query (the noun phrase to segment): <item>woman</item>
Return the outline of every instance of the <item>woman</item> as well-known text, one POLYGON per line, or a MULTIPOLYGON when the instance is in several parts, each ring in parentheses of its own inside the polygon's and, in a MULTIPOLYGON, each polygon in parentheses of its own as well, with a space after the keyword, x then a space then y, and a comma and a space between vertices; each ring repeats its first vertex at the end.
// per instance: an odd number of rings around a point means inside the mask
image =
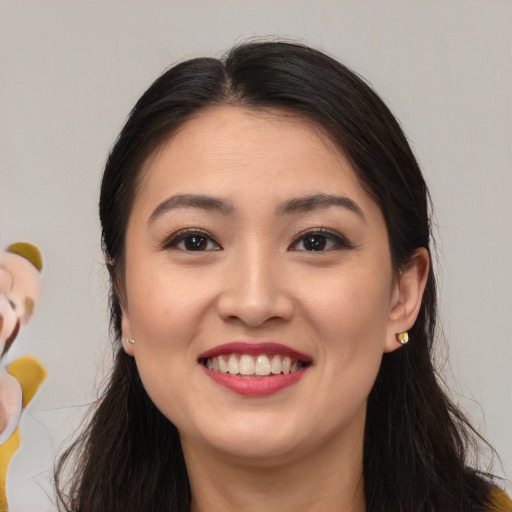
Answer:
POLYGON ((399 125, 377 95, 354 73, 320 52, 293 43, 251 43, 233 49, 224 60, 198 59, 179 64, 157 79, 134 108, 109 157, 103 178, 100 205, 104 249, 112 283, 112 324, 118 348, 112 377, 84 434, 61 462, 60 471, 72 452, 77 457, 71 487, 62 505, 70 511, 207 511, 225 510, 384 511, 465 511, 499 510, 490 478, 466 465, 466 449, 478 436, 438 385, 431 358, 436 316, 436 288, 430 257, 429 195, 422 174, 399 125))

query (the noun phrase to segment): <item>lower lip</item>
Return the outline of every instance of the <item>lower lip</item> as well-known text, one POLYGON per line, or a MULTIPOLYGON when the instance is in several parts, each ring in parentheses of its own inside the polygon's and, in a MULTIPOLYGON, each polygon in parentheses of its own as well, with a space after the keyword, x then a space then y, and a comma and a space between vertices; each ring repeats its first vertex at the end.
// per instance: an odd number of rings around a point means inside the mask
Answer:
POLYGON ((218 384, 238 394, 246 396, 265 396, 274 394, 298 382, 304 374, 306 368, 290 374, 283 374, 266 377, 243 377, 214 371, 203 366, 207 375, 218 384))

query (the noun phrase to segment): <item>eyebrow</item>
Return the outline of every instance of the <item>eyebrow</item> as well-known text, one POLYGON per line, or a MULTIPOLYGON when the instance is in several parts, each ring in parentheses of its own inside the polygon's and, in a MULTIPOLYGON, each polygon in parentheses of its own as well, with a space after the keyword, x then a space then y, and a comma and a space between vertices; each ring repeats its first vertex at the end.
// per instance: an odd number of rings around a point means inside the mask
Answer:
POLYGON ((345 196, 340 196, 325 194, 316 194, 288 200, 278 207, 278 213, 282 215, 289 214, 293 214, 307 212, 319 209, 324 209, 333 206, 340 206, 356 214, 365 220, 365 217, 361 208, 351 199, 345 196))
MULTIPOLYGON (((288 215, 328 208, 332 206, 340 206, 356 214, 364 220, 366 219, 360 207, 352 200, 345 196, 338 196, 326 194, 314 194, 298 198, 294 198, 286 201, 277 208, 278 215, 288 215)), ((206 195, 190 194, 181 194, 169 197, 160 203, 151 214, 148 220, 148 224, 150 224, 163 214, 171 210, 181 208, 196 208, 208 211, 215 211, 224 214, 231 213, 234 209, 231 204, 223 200, 206 195)))
POLYGON ((151 214, 148 220, 148 224, 150 224, 163 214, 171 210, 179 208, 197 208, 209 211, 216 211, 225 214, 230 213, 233 209, 232 205, 222 200, 210 196, 193 194, 181 194, 172 196, 161 202, 151 214))

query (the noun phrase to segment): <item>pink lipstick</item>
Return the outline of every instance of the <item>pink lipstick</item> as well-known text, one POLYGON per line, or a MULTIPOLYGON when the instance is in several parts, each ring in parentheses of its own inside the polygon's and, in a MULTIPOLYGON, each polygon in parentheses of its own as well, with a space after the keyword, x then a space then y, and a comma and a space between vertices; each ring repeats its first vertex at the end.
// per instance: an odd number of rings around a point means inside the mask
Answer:
POLYGON ((258 343, 238 342, 232 342, 215 347, 201 354, 198 359, 207 375, 218 384, 244 396, 264 396, 276 393, 281 390, 298 382, 312 362, 312 358, 306 354, 299 352, 284 345, 271 342, 258 343))

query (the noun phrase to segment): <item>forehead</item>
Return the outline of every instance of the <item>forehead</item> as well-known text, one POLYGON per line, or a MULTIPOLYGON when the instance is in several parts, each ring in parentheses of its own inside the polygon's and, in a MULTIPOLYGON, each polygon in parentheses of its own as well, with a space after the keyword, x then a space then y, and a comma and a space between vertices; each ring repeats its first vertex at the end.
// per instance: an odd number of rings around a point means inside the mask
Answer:
POLYGON ((275 110, 266 111, 235 107, 216 107, 202 111, 191 118, 160 147, 147 162, 142 171, 137 196, 144 196, 151 192, 164 192, 162 187, 191 188, 226 187, 251 183, 258 185, 264 183, 275 185, 284 184, 291 192, 291 188, 326 187, 340 185, 361 189, 357 176, 340 149, 319 124, 312 120, 288 112, 275 110))

